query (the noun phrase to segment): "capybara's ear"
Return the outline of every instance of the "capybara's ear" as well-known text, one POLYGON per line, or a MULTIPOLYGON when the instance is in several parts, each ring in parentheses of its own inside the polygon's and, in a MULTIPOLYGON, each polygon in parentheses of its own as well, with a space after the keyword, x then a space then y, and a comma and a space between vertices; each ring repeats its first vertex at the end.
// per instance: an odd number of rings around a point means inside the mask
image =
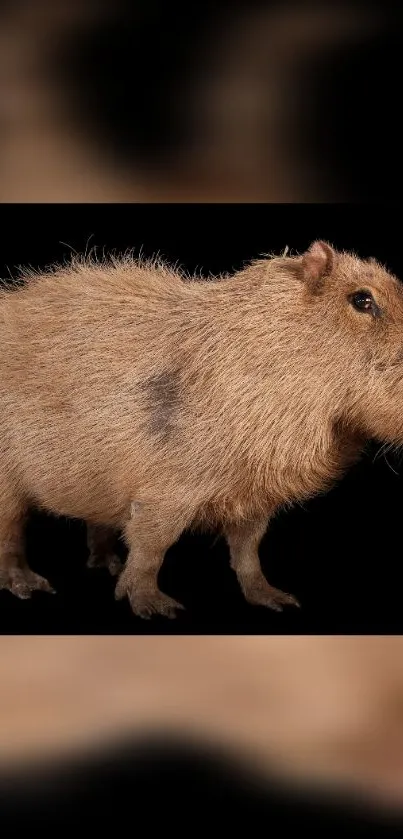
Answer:
POLYGON ((314 291, 319 289, 323 280, 332 270, 334 263, 335 253, 332 247, 325 242, 321 241, 314 241, 302 257, 302 267, 303 279, 311 288, 314 291))

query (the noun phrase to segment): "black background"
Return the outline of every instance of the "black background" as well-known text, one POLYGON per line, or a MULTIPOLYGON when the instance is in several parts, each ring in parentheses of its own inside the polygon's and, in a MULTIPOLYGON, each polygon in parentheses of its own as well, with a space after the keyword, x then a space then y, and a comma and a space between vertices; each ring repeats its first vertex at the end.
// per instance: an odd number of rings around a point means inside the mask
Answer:
MULTIPOLYGON (((226 544, 214 536, 185 536, 168 552, 160 577, 161 588, 185 604, 187 610, 173 622, 158 617, 148 622, 134 617, 128 603, 114 601, 114 583, 105 570, 87 570, 84 524, 34 513, 27 529, 28 559, 32 568, 47 577, 57 590, 57 596, 35 593, 31 601, 19 601, 7 592, 0 592, 0 632, 34 633, 401 633, 403 629, 401 602, 401 546, 402 466, 397 455, 377 456, 380 446, 372 442, 362 462, 331 492, 277 518, 261 546, 262 565, 271 583, 298 596, 303 608, 279 613, 245 604, 228 561, 226 544)), ((148 256, 158 252, 169 261, 203 273, 229 271, 264 252, 280 252, 286 246, 302 252, 315 238, 325 238, 339 248, 354 249, 360 256, 375 256, 403 278, 399 205, 148 205, 3 205, 1 209, 1 276, 6 280, 17 275, 16 265, 33 265, 36 269, 66 258, 73 249, 82 252, 97 246, 98 252, 131 248, 148 256)))

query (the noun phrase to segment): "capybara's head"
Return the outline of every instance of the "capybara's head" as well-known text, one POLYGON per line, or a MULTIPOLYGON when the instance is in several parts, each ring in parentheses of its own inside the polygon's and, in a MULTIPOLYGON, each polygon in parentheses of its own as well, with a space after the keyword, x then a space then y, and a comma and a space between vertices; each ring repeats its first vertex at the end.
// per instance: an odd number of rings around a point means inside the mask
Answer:
POLYGON ((329 374, 333 365, 335 377, 341 377, 348 393, 345 417, 366 434, 390 442, 403 442, 403 284, 375 259, 361 259, 350 253, 338 252, 325 242, 315 241, 303 256, 296 259, 294 265, 303 281, 306 310, 314 314, 315 334, 312 339, 311 351, 318 364, 326 364, 329 374))

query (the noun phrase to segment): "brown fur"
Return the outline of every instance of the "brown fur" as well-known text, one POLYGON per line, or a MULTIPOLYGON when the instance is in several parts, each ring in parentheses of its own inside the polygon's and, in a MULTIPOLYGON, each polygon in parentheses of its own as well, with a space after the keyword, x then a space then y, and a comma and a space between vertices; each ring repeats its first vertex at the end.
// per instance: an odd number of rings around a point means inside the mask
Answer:
POLYGON ((117 584, 117 597, 128 595, 135 612, 146 618, 155 611, 172 616, 180 605, 158 590, 157 577, 165 552, 187 527, 199 525, 225 530, 232 563, 248 601, 278 608, 295 599, 270 587, 260 569, 257 547, 271 517, 284 505, 300 502, 330 487, 359 456, 368 436, 399 444, 403 439, 402 397, 403 292, 397 280, 373 260, 363 261, 350 254, 336 252, 326 243, 314 243, 304 256, 260 259, 234 275, 203 283, 156 263, 141 264, 128 257, 98 263, 76 259, 71 265, 28 277, 18 290, 0 292, 0 585, 17 593, 47 584, 27 569, 21 548, 22 520, 31 503, 55 513, 85 519, 103 545, 105 528, 124 530, 130 556, 117 584), (373 292, 378 316, 355 311, 348 296, 362 288, 373 292))

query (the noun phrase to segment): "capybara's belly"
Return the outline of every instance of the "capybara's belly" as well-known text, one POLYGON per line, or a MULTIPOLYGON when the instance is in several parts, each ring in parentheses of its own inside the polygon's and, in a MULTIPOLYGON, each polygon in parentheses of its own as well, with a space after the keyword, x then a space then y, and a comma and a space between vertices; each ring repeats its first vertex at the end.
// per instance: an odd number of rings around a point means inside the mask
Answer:
POLYGON ((82 519, 96 523, 120 527, 128 517, 130 499, 126 497, 124 487, 119 488, 113 474, 103 470, 102 465, 89 467, 78 462, 72 457, 69 462, 61 458, 56 467, 52 464, 48 469, 41 468, 36 462, 31 462, 29 470, 24 474, 24 487, 32 503, 58 515, 82 519))
POLYGON ((118 480, 116 449, 109 443, 96 440, 96 435, 85 437, 70 426, 58 427, 53 423, 36 423, 32 420, 26 429, 17 428, 15 422, 7 434, 8 440, 5 467, 11 479, 31 503, 57 514, 118 526, 127 518, 130 500, 126 485, 118 480))

